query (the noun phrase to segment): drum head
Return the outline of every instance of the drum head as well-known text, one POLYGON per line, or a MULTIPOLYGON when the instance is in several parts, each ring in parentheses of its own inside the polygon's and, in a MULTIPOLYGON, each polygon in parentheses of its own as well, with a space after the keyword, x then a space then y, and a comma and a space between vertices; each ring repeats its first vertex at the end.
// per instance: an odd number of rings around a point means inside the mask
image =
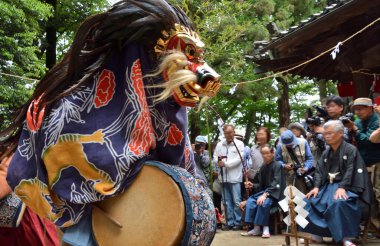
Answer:
POLYGON ((119 195, 103 201, 94 206, 92 217, 92 224, 94 236, 99 246, 108 245, 180 245, 185 229, 185 207, 183 198, 179 186, 173 181, 171 177, 157 167, 145 165, 140 172, 135 180, 125 192, 119 195), (112 218, 122 225, 121 229, 108 217, 112 218))

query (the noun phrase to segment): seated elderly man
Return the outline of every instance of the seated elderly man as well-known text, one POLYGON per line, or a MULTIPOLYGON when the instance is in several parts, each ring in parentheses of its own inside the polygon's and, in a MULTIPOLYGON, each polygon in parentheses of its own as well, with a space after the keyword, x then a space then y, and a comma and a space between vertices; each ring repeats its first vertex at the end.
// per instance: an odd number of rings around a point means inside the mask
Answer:
MULTIPOLYGON (((255 176, 254 183, 258 185, 258 192, 255 194, 249 197, 245 204, 245 214, 244 221, 249 225, 255 227, 247 232, 241 233, 242 236, 259 236, 261 233, 260 226, 263 226, 262 238, 270 238, 269 225, 270 210, 273 204, 279 200, 283 195, 283 190, 285 186, 281 164, 274 160, 274 151, 272 147, 268 146, 261 147, 261 154, 265 163, 261 167, 259 173, 255 176)), ((253 186, 252 183, 248 182, 248 186, 253 186)), ((240 207, 244 207, 244 203, 242 203, 240 207)))
POLYGON ((312 233, 314 241, 322 241, 322 237, 331 237, 337 242, 343 242, 343 246, 354 246, 350 239, 358 235, 361 215, 361 209, 358 199, 370 204, 372 189, 369 189, 370 185, 366 168, 362 158, 355 147, 347 142, 343 141, 344 127, 340 121, 335 120, 327 122, 324 126, 324 137, 326 142, 329 146, 323 153, 317 164, 314 178, 315 186, 306 196, 307 205, 304 207, 309 213, 308 219, 310 223, 306 226, 305 231, 312 233))

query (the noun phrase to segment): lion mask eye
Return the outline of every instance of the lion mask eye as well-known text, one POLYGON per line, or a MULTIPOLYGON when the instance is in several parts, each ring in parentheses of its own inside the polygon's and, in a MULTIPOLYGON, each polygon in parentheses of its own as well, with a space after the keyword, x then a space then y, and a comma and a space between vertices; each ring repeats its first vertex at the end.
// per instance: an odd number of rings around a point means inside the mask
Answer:
POLYGON ((189 60, 194 60, 196 57, 196 50, 194 46, 189 44, 187 46, 186 44, 185 51, 184 50, 185 54, 189 60))

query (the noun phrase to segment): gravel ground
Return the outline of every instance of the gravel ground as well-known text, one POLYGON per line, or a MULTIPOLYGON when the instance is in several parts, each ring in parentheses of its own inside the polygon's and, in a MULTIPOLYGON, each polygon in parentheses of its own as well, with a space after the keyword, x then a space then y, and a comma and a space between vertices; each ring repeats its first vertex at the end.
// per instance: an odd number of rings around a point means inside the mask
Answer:
MULTIPOLYGON (((260 237, 244 237, 239 234, 243 231, 222 231, 218 229, 214 239, 211 246, 265 246, 280 246, 285 244, 285 237, 281 235, 273 235, 268 239, 263 239, 260 237)), ((380 239, 369 238, 366 246, 380 246, 380 239)), ((333 244, 329 238, 323 239, 331 243, 318 244, 310 244, 313 245, 343 245, 341 244, 333 244)), ((296 245, 295 240, 296 239, 292 239, 291 245, 296 245)), ((304 244, 299 244, 301 246, 304 244)), ((359 243, 356 245, 360 245, 359 243)))

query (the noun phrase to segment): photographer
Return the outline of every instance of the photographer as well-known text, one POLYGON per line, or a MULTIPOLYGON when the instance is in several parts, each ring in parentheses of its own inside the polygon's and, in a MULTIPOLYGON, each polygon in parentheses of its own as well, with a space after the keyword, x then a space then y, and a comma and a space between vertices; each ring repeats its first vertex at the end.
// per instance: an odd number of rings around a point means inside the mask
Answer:
MULTIPOLYGON (((352 119, 353 115, 351 114, 344 115, 344 102, 342 98, 338 96, 334 95, 332 95, 326 98, 326 108, 328 115, 326 122, 332 120, 341 120, 344 125, 346 123, 343 121, 347 121, 347 119, 352 119)), ((353 143, 353 137, 345 126, 344 131, 344 140, 349 143, 353 143)))
POLYGON ((280 138, 280 142, 276 150, 275 160, 279 162, 282 166, 285 173, 286 185, 293 185, 305 194, 308 192, 309 187, 311 187, 311 181, 307 175, 312 170, 313 166, 313 157, 309 146, 306 140, 302 138, 296 138, 294 134, 290 130, 286 130, 286 131, 282 133, 280 138))
POLYGON ((306 121, 310 130, 309 135, 310 133, 310 146, 311 152, 313 156, 314 162, 313 166, 315 167, 317 162, 322 154, 326 147, 325 141, 323 135, 324 130, 323 129, 323 119, 317 116, 313 116, 315 117, 308 118, 307 121, 306 121))
POLYGON ((355 139, 357 147, 359 151, 365 162, 366 166, 370 166, 376 163, 380 162, 380 144, 373 143, 369 140, 371 133, 378 129, 379 125, 379 120, 378 115, 374 111, 372 101, 370 98, 358 98, 353 102, 352 108, 359 119, 354 122, 351 119, 343 123, 347 128, 353 135, 355 139))
POLYGON ((207 145, 207 141, 206 137, 202 136, 198 135, 195 140, 194 151, 194 160, 196 164, 196 169, 198 174, 207 182, 209 181, 210 177, 210 169, 209 164, 210 166, 210 160, 209 153, 206 149, 207 145))

